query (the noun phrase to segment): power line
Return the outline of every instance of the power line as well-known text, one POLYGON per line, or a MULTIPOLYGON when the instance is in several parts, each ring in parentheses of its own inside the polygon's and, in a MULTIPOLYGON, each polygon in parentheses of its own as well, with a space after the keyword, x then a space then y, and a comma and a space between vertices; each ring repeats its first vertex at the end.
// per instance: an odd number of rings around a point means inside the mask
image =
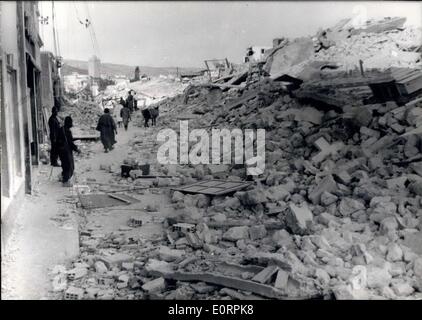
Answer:
POLYGON ((87 13, 87 14, 89 21, 90 22, 88 26, 90 30, 91 36, 93 38, 93 42, 95 47, 94 51, 96 51, 97 55, 101 57, 101 54, 97 39, 93 24, 93 21, 90 14, 88 5, 85 1, 85 5, 87 13))

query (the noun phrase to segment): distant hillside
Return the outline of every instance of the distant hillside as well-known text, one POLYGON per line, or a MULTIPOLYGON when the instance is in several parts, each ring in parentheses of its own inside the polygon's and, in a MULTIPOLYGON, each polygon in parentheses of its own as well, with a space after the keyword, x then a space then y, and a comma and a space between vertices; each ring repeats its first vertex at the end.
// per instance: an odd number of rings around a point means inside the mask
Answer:
MULTIPOLYGON (((124 75, 130 78, 134 77, 134 71, 136 66, 131 66, 118 64, 106 63, 101 63, 101 74, 104 74, 108 76, 124 75)), ((65 59, 63 66, 61 70, 62 75, 68 75, 73 72, 77 72, 81 74, 88 74, 88 65, 87 61, 73 60, 69 60, 65 59)), ((160 74, 164 75, 171 74, 176 74, 178 68, 174 67, 155 67, 139 66, 141 75, 146 74, 151 77, 159 76, 160 74)), ((179 68, 179 73, 183 73, 196 72, 202 70, 199 68, 179 68)))

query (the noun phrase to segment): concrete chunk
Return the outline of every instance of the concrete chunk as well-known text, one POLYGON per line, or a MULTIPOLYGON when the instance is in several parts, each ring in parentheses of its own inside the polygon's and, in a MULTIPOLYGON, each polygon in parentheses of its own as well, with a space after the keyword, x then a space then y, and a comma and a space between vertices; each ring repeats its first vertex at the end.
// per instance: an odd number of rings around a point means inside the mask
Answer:
POLYGON ((231 241, 235 241, 243 239, 248 239, 249 237, 249 227, 245 226, 241 226, 237 227, 233 227, 226 231, 223 236, 223 239, 231 241))
POLYGON ((158 278, 157 278, 144 284, 142 287, 143 290, 148 292, 149 293, 157 293, 163 291, 165 288, 165 279, 162 277, 158 278))
POLYGON ((264 225, 260 225, 256 226, 251 226, 249 229, 249 236, 251 240, 256 240, 264 238, 267 234, 267 231, 264 225))
POLYGON ((337 191, 337 184, 334 180, 332 175, 327 175, 312 191, 308 196, 308 197, 312 202, 314 204, 319 204, 321 197, 321 196, 324 191, 329 192, 333 192, 337 191))
POLYGON ((293 233, 303 235, 307 233, 311 224, 313 220, 313 215, 305 203, 301 208, 293 204, 290 204, 289 209, 290 209, 286 217, 286 221, 288 226, 293 233))
POLYGON ((264 284, 268 283, 276 272, 277 272, 278 268, 277 266, 273 265, 267 267, 266 268, 257 274, 252 278, 252 281, 255 281, 264 284))
POLYGON ((287 287, 288 279, 289 275, 286 271, 279 269, 277 275, 274 287, 278 289, 283 289, 287 287))
POLYGON ((183 250, 171 249, 165 246, 160 246, 159 251, 159 255, 161 259, 167 262, 170 262, 183 258, 184 254, 185 256, 185 251, 183 250))

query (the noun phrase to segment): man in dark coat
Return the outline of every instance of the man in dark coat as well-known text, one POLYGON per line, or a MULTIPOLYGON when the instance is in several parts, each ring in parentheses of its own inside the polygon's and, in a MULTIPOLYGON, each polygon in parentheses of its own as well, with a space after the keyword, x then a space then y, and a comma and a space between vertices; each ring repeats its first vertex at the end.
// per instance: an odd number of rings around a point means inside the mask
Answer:
POLYGON ((106 154, 109 150, 113 150, 113 146, 116 142, 115 138, 115 134, 117 134, 117 130, 115 122, 113 118, 110 114, 108 108, 104 108, 104 113, 99 119, 98 124, 96 130, 100 131, 101 135, 101 141, 103 144, 106 154))
POLYGON ((80 153, 80 151, 74 143, 73 135, 70 129, 72 128, 73 124, 72 118, 69 116, 67 116, 64 121, 64 125, 59 131, 57 139, 58 152, 60 159, 63 172, 62 173, 62 181, 64 187, 71 187, 72 185, 69 180, 72 178, 74 171, 74 162, 73 151, 80 153))
POLYGON ((48 122, 50 134, 50 141, 51 145, 50 156, 50 161, 51 165, 55 167, 59 167, 59 165, 57 161, 59 156, 57 146, 57 139, 61 126, 59 121, 57 117, 58 111, 56 107, 52 107, 52 114, 49 119, 48 122))
POLYGON ((125 106, 126 107, 123 107, 120 113, 120 114, 122 118, 125 130, 126 132, 128 128, 128 124, 131 119, 130 109, 129 108, 125 106))
POLYGON ((126 99, 126 104, 132 114, 134 107, 134 99, 131 93, 132 93, 132 90, 130 90, 127 98, 126 99))
POLYGON ((121 97, 120 98, 120 102, 119 103, 124 107, 126 104, 125 100, 121 97))
POLYGON ((136 97, 136 92, 133 91, 133 99, 134 107, 134 111, 138 111, 138 105, 137 107, 138 103, 137 96, 136 97))

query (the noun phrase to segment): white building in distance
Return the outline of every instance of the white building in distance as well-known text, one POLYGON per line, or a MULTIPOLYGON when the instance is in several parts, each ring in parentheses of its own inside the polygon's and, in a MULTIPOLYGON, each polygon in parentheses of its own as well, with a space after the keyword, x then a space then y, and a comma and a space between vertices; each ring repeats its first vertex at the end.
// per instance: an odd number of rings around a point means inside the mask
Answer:
POLYGON ((101 74, 101 62, 99 58, 97 56, 93 55, 88 61, 88 73, 90 77, 95 78, 100 78, 101 74))

